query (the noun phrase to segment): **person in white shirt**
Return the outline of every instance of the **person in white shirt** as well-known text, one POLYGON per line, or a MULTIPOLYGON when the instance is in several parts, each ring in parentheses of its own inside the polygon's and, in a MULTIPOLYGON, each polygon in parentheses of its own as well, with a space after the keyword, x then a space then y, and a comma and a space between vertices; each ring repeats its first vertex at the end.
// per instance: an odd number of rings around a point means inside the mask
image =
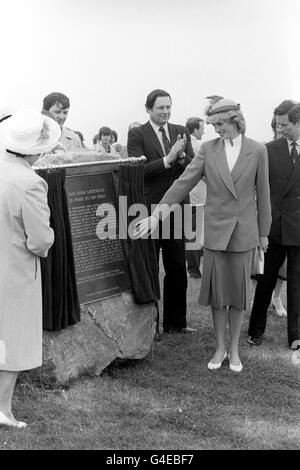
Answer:
MULTIPOLYGON (((172 108, 172 100, 169 93, 161 89, 156 89, 149 93, 146 99, 145 107, 150 120, 140 126, 131 127, 128 133, 127 149, 129 157, 136 157, 144 156, 148 159, 144 166, 144 193, 145 201, 149 211, 154 207, 176 179, 182 174, 194 156, 191 144, 189 132, 184 126, 175 124, 169 122, 172 108)), ((184 237, 181 229, 180 237, 176 236, 175 217, 173 213, 165 224, 161 224, 159 236, 154 240, 158 261, 161 250, 165 274, 163 284, 163 331, 170 334, 177 333, 182 334, 196 332, 193 328, 187 327, 187 280, 184 237), (170 236, 164 236, 164 228, 170 222, 170 236)))
POLYGON ((115 158, 120 158, 119 154, 114 147, 111 142, 112 140, 112 132, 110 128, 105 126, 104 126, 100 128, 99 133, 99 140, 94 146, 96 150, 108 157, 115 158))

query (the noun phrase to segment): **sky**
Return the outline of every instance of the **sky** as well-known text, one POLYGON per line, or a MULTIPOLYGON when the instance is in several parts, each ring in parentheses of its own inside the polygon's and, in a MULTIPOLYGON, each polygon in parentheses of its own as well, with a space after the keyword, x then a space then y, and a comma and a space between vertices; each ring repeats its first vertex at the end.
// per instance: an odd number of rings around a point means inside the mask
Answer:
MULTIPOLYGON (((0 88, 0 107, 41 109, 43 97, 54 91, 60 91, 70 98, 71 105, 66 126, 82 132, 88 145, 92 146, 92 138, 102 126, 108 126, 118 131, 120 144, 126 144, 128 126, 132 121, 145 122, 149 119, 144 106, 147 94, 155 88, 165 89, 172 96, 172 113, 170 121, 182 125, 191 116, 203 117, 207 96, 216 94, 239 102, 246 120, 248 137, 261 141, 268 141, 273 137, 270 125, 274 108, 284 99, 300 100, 300 72, 298 28, 300 0, 49 0, 0 0, 1 15, 0 32, 1 55, 0 88)), ((212 126, 207 126, 204 141, 215 137, 212 126)))

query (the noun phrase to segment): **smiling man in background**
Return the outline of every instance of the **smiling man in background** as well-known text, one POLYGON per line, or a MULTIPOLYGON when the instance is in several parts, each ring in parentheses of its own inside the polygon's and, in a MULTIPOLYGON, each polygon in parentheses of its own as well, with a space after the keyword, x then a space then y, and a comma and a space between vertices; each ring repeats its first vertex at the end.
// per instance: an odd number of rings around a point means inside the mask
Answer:
POLYGON ((269 173, 272 214, 272 222, 269 237, 269 247, 265 255, 264 274, 258 279, 250 320, 248 332, 249 336, 248 343, 257 346, 261 345, 267 321, 267 312, 271 299, 272 293, 277 281, 278 272, 287 256, 287 318, 288 344, 291 349, 299 348, 300 335, 300 205, 300 104, 290 100, 285 100, 275 108, 276 128, 281 133, 282 137, 267 144, 269 164, 269 173))
POLYGON ((45 111, 58 123, 61 129, 61 136, 59 140, 63 147, 67 150, 74 150, 82 147, 81 141, 77 133, 70 129, 64 126, 64 124, 67 118, 70 106, 70 102, 68 97, 61 93, 57 92, 53 92, 46 96, 43 101, 43 108, 42 112, 45 111))

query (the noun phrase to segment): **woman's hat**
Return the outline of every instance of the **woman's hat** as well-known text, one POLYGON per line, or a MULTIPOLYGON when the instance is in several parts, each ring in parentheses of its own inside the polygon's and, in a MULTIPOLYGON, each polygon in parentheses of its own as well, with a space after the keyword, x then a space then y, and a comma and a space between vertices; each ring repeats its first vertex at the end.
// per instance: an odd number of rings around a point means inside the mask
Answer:
POLYGON ((61 129, 54 119, 46 116, 35 110, 29 109, 23 109, 15 112, 12 116, 0 123, 0 142, 7 150, 24 155, 33 155, 50 152, 57 144, 61 135, 61 129))
POLYGON ((210 98, 210 104, 208 108, 206 110, 206 114, 209 116, 219 113, 221 113, 234 110, 240 110, 240 105, 233 101, 225 98, 216 96, 208 97, 209 100, 210 98))

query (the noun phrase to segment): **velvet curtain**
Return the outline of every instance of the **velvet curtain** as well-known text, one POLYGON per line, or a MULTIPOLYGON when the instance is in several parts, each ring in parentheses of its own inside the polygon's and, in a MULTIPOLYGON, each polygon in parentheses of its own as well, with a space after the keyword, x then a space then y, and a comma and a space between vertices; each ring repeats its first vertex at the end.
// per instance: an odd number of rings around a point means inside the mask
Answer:
POLYGON ((67 198, 64 183, 65 185, 66 170, 63 168, 54 168, 52 169, 40 169, 36 172, 48 183, 48 203, 51 213, 50 224, 55 233, 55 240, 53 245, 50 249, 47 258, 41 260, 42 289, 43 295, 43 328, 46 330, 53 330, 57 331, 63 329, 80 321, 80 307, 76 282, 73 252, 67 198))
MULTIPOLYGON (((153 301, 157 303, 157 301, 160 297, 160 292, 158 272, 158 265, 154 242, 152 239, 132 239, 128 237, 125 241, 125 248, 129 265, 129 270, 133 295, 136 303, 141 304, 153 301)), ((119 178, 118 182, 119 196, 127 196, 127 205, 126 210, 133 204, 137 203, 146 205, 144 198, 144 163, 124 162, 119 166, 119 178)), ((128 221, 125 214, 120 214, 121 220, 127 222, 126 230, 128 226, 136 216, 128 216, 128 221)))

